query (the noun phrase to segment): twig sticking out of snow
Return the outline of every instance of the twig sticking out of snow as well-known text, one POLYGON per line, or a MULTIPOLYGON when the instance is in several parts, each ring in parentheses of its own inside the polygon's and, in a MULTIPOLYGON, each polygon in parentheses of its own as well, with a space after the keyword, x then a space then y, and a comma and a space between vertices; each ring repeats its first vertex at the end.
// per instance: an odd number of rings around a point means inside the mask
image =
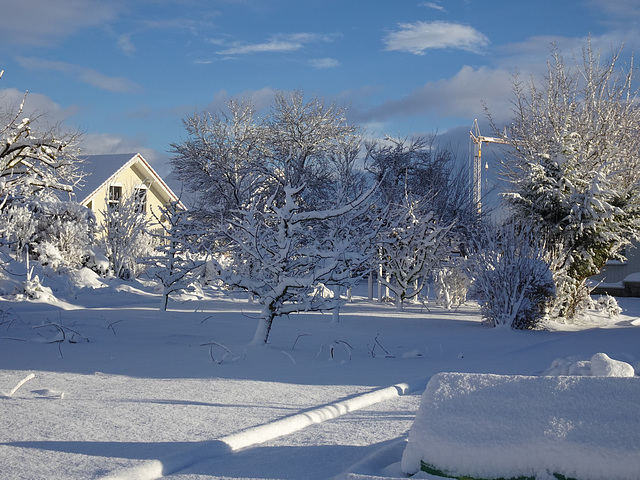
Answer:
POLYGON ((373 346, 370 351, 371 356, 374 358, 376 357, 375 350, 377 345, 386 354, 385 358, 396 358, 388 352, 381 344, 378 340, 379 332, 375 337, 373 346))
POLYGON ((109 323, 107 328, 113 331, 114 336, 117 336, 114 326, 116 324, 122 322, 122 320, 119 320, 109 323))
POLYGON ((294 350, 297 343, 299 339, 300 338, 306 336, 310 336, 310 334, 306 334, 302 333, 304 334, 298 334, 295 341, 294 342, 292 348, 292 350, 294 350))
POLYGON ((210 342, 204 343, 199 346, 210 346, 209 351, 210 356, 213 362, 220 364, 225 360, 230 357, 231 361, 236 361, 240 358, 234 354, 229 348, 222 344, 214 341, 210 342), (218 361, 215 360, 213 353, 213 347, 216 346, 226 351, 222 358, 218 361))
POLYGON ((3 397, 8 398, 12 397, 20 387, 26 383, 28 381, 36 377, 34 373, 31 373, 28 375, 23 379, 7 394, 3 393, 3 397))
POLYGON ((290 359, 295 366, 297 364, 293 357, 288 353, 285 351, 281 351, 281 353, 282 353, 290 359))
POLYGON ((58 343, 58 347, 61 359, 63 356, 61 348, 61 344, 67 339, 67 331, 71 333, 71 335, 67 342, 72 343, 78 343, 76 336, 80 338, 82 341, 89 342, 89 339, 81 334, 77 331, 69 327, 48 320, 46 323, 32 327, 33 328, 53 327, 57 329, 60 333, 62 337, 57 337, 46 343, 58 343))
POLYGON ((348 342, 341 340, 335 340, 330 344, 325 344, 321 345, 320 349, 316 357, 319 357, 325 347, 329 348, 330 361, 334 359, 334 344, 343 345, 347 351, 350 362, 352 358, 351 351, 353 348, 348 342))

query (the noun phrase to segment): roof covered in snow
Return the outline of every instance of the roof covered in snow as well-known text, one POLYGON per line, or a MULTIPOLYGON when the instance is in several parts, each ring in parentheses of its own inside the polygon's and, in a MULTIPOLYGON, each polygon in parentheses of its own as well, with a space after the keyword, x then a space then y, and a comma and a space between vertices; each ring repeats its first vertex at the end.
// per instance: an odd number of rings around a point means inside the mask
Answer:
POLYGON ((75 191, 76 197, 79 203, 84 203, 88 200, 106 183, 111 179, 116 177, 120 172, 139 161, 155 180, 164 187, 172 198, 177 200, 178 198, 168 185, 143 157, 140 153, 123 153, 117 154, 89 155, 81 157, 83 164, 83 170, 86 175, 80 187, 76 187, 75 191))

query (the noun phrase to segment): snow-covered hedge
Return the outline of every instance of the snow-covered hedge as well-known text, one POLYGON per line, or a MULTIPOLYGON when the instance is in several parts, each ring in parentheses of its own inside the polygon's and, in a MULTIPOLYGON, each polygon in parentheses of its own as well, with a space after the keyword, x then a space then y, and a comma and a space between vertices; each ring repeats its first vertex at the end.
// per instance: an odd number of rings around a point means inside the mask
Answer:
POLYGON ((421 404, 402 458, 402 470, 411 475, 424 468, 455 477, 467 476, 484 479, 525 477, 546 480, 557 478, 553 474, 584 480, 637 480, 640 476, 640 418, 638 406, 640 402, 640 377, 624 378, 586 376, 506 376, 485 374, 441 373, 432 377, 422 397, 421 404))

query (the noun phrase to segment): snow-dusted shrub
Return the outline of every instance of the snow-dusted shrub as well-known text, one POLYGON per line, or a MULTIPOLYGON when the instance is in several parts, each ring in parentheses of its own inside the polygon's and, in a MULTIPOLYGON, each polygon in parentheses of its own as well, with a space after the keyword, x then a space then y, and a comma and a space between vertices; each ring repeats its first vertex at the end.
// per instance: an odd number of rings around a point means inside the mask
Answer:
POLYGON ((16 259, 26 252, 26 247, 31 258, 37 260, 42 264, 57 269, 62 266, 77 268, 84 265, 89 255, 89 250, 94 242, 95 218, 89 209, 75 202, 52 199, 46 201, 36 196, 26 200, 9 202, 0 218, 0 234, 6 242, 10 244, 16 253, 16 259))
POLYGON ((35 232, 36 224, 34 213, 31 208, 24 204, 17 202, 5 207, 2 211, 0 217, 0 235, 4 243, 8 244, 14 252, 16 260, 25 259, 23 255, 26 255, 25 248, 30 242, 35 232))
POLYGON ((488 326, 508 325, 515 329, 534 329, 545 316, 548 306, 555 294, 555 286, 552 274, 539 237, 533 229, 509 223, 488 230, 484 241, 471 256, 469 271, 473 281, 473 291, 480 304, 483 320, 488 326))
POLYGON ((610 318, 617 316, 622 312, 622 309, 615 298, 607 294, 599 297, 595 303, 595 307, 598 311, 606 313, 610 318))
POLYGON ((38 276, 37 275, 32 278, 28 278, 16 287, 15 294, 19 297, 24 296, 29 299, 51 301, 56 299, 51 289, 42 285, 38 276))
POLYGON ((50 264, 54 269, 62 265, 78 268, 85 265, 89 257, 91 248, 94 243, 95 225, 95 218, 91 210, 75 202, 48 201, 34 204, 34 210, 37 221, 36 230, 33 241, 39 261, 43 264, 50 264))
POLYGON ((91 270, 103 276, 107 275, 110 269, 110 265, 109 260, 98 248, 87 248, 87 257, 86 261, 85 266, 91 270))
POLYGON ((469 285, 468 277, 458 265, 453 264, 441 267, 436 273, 434 280, 436 301, 446 309, 450 309, 455 306, 460 306, 466 302, 469 285))

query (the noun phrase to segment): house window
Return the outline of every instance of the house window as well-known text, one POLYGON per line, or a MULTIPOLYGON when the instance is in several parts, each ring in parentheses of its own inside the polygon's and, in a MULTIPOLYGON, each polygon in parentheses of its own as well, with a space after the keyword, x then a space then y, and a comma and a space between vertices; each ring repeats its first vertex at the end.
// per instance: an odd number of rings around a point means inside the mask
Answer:
POLYGON ((114 185, 109 186, 108 199, 108 206, 111 208, 116 208, 120 202, 122 197, 122 186, 114 185))
POLYGON ((146 213, 147 195, 147 187, 136 187, 134 192, 135 208, 136 213, 146 213))

